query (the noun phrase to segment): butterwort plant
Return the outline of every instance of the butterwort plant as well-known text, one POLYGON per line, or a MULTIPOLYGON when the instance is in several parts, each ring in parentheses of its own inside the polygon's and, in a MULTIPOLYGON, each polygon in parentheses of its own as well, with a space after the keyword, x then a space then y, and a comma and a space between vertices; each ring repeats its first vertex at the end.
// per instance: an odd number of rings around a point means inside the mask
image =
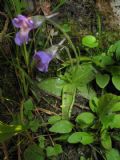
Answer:
POLYGON ((49 64, 53 58, 55 58, 57 55, 59 47, 64 43, 65 39, 63 39, 59 44, 55 45, 52 46, 44 51, 38 51, 34 54, 33 59, 38 70, 42 72, 48 72, 48 68, 49 64))

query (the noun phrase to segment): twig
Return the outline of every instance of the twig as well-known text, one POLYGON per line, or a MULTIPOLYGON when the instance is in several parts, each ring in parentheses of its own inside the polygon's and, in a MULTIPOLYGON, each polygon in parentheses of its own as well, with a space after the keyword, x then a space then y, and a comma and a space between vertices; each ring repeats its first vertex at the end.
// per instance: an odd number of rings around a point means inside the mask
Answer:
POLYGON ((57 113, 51 111, 41 108, 37 108, 36 107, 35 112, 43 112, 49 115, 57 115, 57 113))

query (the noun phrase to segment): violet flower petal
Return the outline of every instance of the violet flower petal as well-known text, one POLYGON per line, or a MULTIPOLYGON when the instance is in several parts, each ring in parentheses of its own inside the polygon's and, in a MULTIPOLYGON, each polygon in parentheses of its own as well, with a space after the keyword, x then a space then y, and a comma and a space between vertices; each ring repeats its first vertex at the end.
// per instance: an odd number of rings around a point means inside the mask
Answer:
POLYGON ((20 31, 16 33, 15 42, 16 44, 20 46, 24 43, 28 43, 29 39, 28 35, 29 31, 24 32, 20 30, 20 31))
POLYGON ((17 28, 28 28, 33 29, 35 27, 34 24, 33 20, 29 17, 29 18, 26 17, 22 15, 18 15, 17 17, 12 20, 13 25, 17 28))
POLYGON ((27 18, 26 17, 22 15, 18 15, 17 17, 12 20, 13 25, 17 28, 21 28, 23 25, 24 21, 27 21, 27 18))
POLYGON ((18 15, 16 19, 15 17, 12 21, 13 25, 18 28, 20 28, 20 30, 17 34, 16 32, 15 43, 20 46, 24 43, 28 43, 29 39, 28 35, 30 31, 31 30, 35 28, 34 22, 33 22, 31 18, 28 18, 22 15, 18 15))
POLYGON ((52 55, 51 55, 48 53, 43 51, 39 51, 35 53, 33 57, 34 61, 35 59, 37 69, 42 72, 48 72, 48 67, 50 62, 53 58, 52 55))

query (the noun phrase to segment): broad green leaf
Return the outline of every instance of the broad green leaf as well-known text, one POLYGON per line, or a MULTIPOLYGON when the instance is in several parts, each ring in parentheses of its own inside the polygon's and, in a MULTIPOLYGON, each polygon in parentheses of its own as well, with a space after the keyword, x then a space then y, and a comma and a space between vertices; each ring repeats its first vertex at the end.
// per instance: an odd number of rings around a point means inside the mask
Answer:
POLYGON ((66 120, 61 120, 59 121, 54 124, 53 125, 49 130, 50 131, 56 133, 70 133, 72 131, 73 125, 72 123, 66 120))
POLYGON ((76 118, 76 122, 79 124, 80 124, 81 129, 82 128, 85 128, 92 124, 95 118, 95 117, 92 113, 88 112, 83 112, 77 116, 76 118))
POLYGON ((120 102, 118 102, 114 104, 112 108, 112 112, 115 112, 120 111, 120 102))
POLYGON ((104 148, 108 150, 112 148, 112 143, 111 138, 108 132, 106 130, 102 132, 101 137, 101 143, 104 148))
POLYGON ((84 145, 90 144, 94 142, 94 138, 92 134, 85 132, 77 132, 73 133, 68 139, 68 142, 71 143, 75 144, 76 143, 82 143, 84 145))
POLYGON ((98 105, 99 99, 97 97, 93 97, 89 102, 90 109, 94 112, 97 112, 98 105))
POLYGON ((51 124, 53 124, 60 120, 61 120, 62 117, 58 115, 53 115, 55 116, 51 116, 48 120, 48 123, 51 124))
POLYGON ((96 81, 97 85, 101 88, 105 88, 109 82, 110 78, 111 77, 107 74, 102 74, 98 73, 96 76, 96 81))
POLYGON ((86 64, 82 64, 78 66, 70 67, 70 69, 68 69, 65 73, 63 77, 62 75, 62 79, 69 83, 71 83, 75 85, 76 87, 80 87, 87 84, 92 81, 95 77, 94 69, 92 65, 87 63, 88 64, 84 63, 86 64))
POLYGON ((93 48, 98 47, 98 42, 94 36, 90 35, 83 37, 82 39, 82 43, 85 47, 86 46, 90 48, 93 48))
POLYGON ((114 105, 119 102, 120 102, 120 96, 118 96, 111 94, 107 94, 103 95, 103 96, 99 98, 97 112, 101 120, 103 119, 103 117, 112 112, 112 108, 114 108, 114 105))
POLYGON ((61 104, 62 110, 62 115, 63 119, 69 119, 71 116, 72 108, 75 100, 76 86, 75 88, 74 84, 68 84, 63 87, 62 96, 62 106, 61 104))
POLYGON ((83 64, 81 65, 74 70, 73 68, 73 70, 72 77, 73 75, 72 79, 73 83, 77 86, 76 87, 82 86, 89 83, 90 82, 95 78, 95 75, 93 66, 90 64, 83 64))
POLYGON ((113 58, 103 53, 102 55, 98 55, 93 57, 92 59, 93 63, 94 63, 98 66, 102 68, 107 66, 108 65, 112 65, 114 62, 113 58))
POLYGON ((62 148, 60 144, 55 144, 53 147, 49 146, 46 148, 47 156, 47 157, 56 156, 62 153, 63 152, 62 148))
POLYGON ((82 86, 78 86, 77 89, 78 90, 77 95, 79 95, 79 94, 83 97, 87 99, 90 99, 96 96, 96 93, 93 88, 88 85, 84 85, 82 86))
POLYGON ((18 125, 8 125, 0 121, 0 143, 1 143, 7 140, 13 136, 25 130, 25 127, 20 124, 18 125))
POLYGON ((45 160, 43 151, 40 147, 35 144, 31 144, 33 145, 29 145, 27 149, 25 150, 24 155, 24 160, 45 160))
POLYGON ((110 128, 120 128, 120 114, 116 114, 115 116, 114 114, 114 118, 110 125, 110 128))
POLYGON ((108 114, 107 116, 107 114, 103 116, 101 120, 102 126, 103 124, 103 129, 105 129, 109 128, 114 119, 114 116, 116 115, 112 114, 108 114))
POLYGON ((57 96, 61 96, 61 93, 64 85, 66 84, 64 80, 62 80, 59 78, 50 78, 45 80, 44 80, 38 83, 38 87, 42 90, 50 94, 56 95, 57 96))
POLYGON ((112 78, 112 82, 116 89, 120 90, 120 76, 113 76, 112 78))
POLYGON ((106 151, 106 160, 120 160, 120 156, 119 151, 113 148, 111 149, 112 150, 106 151))

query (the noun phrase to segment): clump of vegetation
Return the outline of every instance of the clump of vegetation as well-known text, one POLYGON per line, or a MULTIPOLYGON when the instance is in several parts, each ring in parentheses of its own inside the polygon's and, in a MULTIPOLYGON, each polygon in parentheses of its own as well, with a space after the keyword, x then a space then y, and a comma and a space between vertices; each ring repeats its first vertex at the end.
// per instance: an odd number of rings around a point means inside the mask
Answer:
MULTIPOLYGON (((0 13, 4 17, 6 18, 5 23, 6 28, 3 28, 0 35, 0 45, 7 41, 11 48, 4 53, 4 48, 2 47, 0 51, 2 54, 3 65, 1 61, 1 67, 5 66, 9 66, 12 74, 15 78, 15 99, 10 94, 7 98, 5 92, 9 89, 0 88, 0 93, 1 105, 5 107, 1 113, 3 114, 0 119, 0 141, 2 148, 0 155, 2 159, 10 160, 11 159, 26 160, 65 159, 69 159, 67 153, 65 153, 66 145, 81 151, 77 153, 76 159, 85 160, 96 160, 100 159, 107 160, 120 160, 119 146, 120 136, 119 137, 120 127, 119 120, 120 122, 120 98, 119 94, 120 90, 120 68, 119 64, 120 60, 120 40, 116 39, 105 42, 104 37, 109 33, 102 32, 100 21, 97 25, 98 32, 95 34, 84 35, 78 44, 78 42, 73 42, 69 34, 72 32, 71 26, 67 23, 62 24, 57 22, 57 17, 59 16, 58 9, 67 2, 65 0, 61 0, 56 3, 52 10, 49 2, 42 2, 38 11, 34 13, 34 8, 37 4, 32 1, 25 1, 15 0, 11 1, 7 0, 4 4, 4 11, 0 13), (38 14, 42 11, 43 15, 38 14), (10 27, 8 29, 8 21, 10 27)), ((3 76, 1 83, 6 81, 6 77, 3 76)), ((0 21, 4 21, 4 18, 0 21)))

